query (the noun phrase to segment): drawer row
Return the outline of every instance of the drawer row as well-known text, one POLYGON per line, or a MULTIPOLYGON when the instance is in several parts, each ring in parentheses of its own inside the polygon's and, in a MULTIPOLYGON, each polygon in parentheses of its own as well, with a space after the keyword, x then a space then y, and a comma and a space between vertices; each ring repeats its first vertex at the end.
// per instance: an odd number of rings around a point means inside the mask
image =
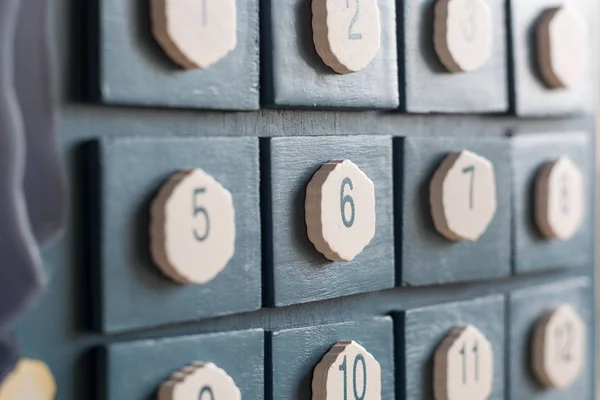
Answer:
POLYGON ((437 112, 466 113, 515 111, 518 115, 537 115, 591 112, 593 108, 593 68, 594 28, 597 14, 594 0, 530 1, 487 0, 429 0, 417 1, 371 0, 336 1, 328 0, 204 0, 199 4, 174 1, 142 1, 100 0, 89 4, 89 44, 83 48, 87 51, 89 93, 94 100, 113 104, 239 110, 252 110, 261 107, 399 109, 417 113, 437 112))
POLYGON ((588 134, 582 133, 528 135, 495 139, 447 138, 393 138, 381 136, 272 138, 259 140, 254 138, 119 138, 94 141, 87 158, 90 164, 88 180, 92 192, 86 202, 87 230, 92 235, 87 253, 95 275, 95 324, 105 332, 133 329, 254 310, 263 306, 276 307, 387 289, 396 286, 416 286, 501 278, 528 272, 589 265, 592 261, 591 181, 593 168, 588 134))
POLYGON ((146 399, 158 391, 160 400, 174 400, 186 392, 187 398, 214 399, 353 399, 419 400, 433 398, 481 400, 593 399, 593 385, 590 286, 586 279, 575 280, 530 288, 510 294, 508 298, 500 295, 397 312, 388 317, 265 332, 260 329, 106 345, 101 354, 99 387, 103 388, 101 399, 146 399))

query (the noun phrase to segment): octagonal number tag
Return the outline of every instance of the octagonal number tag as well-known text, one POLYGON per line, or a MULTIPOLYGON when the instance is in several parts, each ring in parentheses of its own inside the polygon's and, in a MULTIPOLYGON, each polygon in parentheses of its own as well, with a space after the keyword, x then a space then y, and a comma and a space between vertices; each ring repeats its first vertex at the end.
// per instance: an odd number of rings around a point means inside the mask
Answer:
POLYGON ((306 189, 305 216, 308 237, 318 251, 331 261, 352 261, 370 242, 375 234, 376 217, 375 206, 375 191, 373 182, 350 160, 327 162, 313 176, 306 189))
POLYGON ((175 281, 184 284, 204 284, 215 278, 227 265, 233 256, 235 244, 235 213, 231 193, 212 177, 199 169, 181 171, 172 176, 168 182, 162 187, 151 206, 151 222, 150 226, 151 252, 154 260, 163 273, 175 281))
POLYGON ((491 10, 487 0, 438 0, 435 9, 434 38, 434 46, 441 63, 452 73, 467 72, 475 70, 483 66, 491 58, 493 43, 493 27, 491 10))
POLYGON ((585 212, 585 195, 584 180, 582 174, 576 165, 568 157, 563 157, 545 165, 539 174, 536 182, 535 199, 535 218, 538 228, 544 236, 550 239, 568 240, 574 236, 581 226, 585 212))
POLYGON ((340 399, 355 400, 381 400, 381 366, 372 355, 355 341, 342 341, 333 346, 314 369, 312 384, 313 400, 336 400, 340 399))
POLYGON ((491 394, 493 386, 493 349, 486 337, 476 328, 472 326, 460 326, 452 329, 435 352, 434 361, 434 391, 436 400, 487 400, 491 394))
POLYGON ((436 171, 430 183, 430 203, 433 220, 435 227, 440 234, 451 240, 458 241, 476 241, 486 230, 493 219, 497 207, 495 174, 493 165, 489 160, 474 153, 466 150, 461 152, 451 153, 443 161, 436 171))
POLYGON ((346 74, 359 71, 365 68, 375 57, 380 48, 381 42, 381 28, 379 10, 377 0, 312 0, 312 7, 313 19, 312 23, 314 44, 317 52, 323 61, 337 73, 346 74))
POLYGON ((532 345, 533 371, 540 382, 545 386, 562 389, 570 386, 580 374, 585 363, 586 351, 586 326, 578 314, 570 305, 563 305, 545 314, 539 322, 535 330, 532 345))
POLYGON ((211 363, 194 363, 176 372, 165 382, 161 386, 158 393, 158 400, 216 400, 220 399, 235 400, 241 400, 241 393, 234 381, 224 370, 211 363))
POLYGON ((153 32, 155 38, 165 52, 174 62, 187 69, 203 69, 211 66, 223 58, 237 46, 237 17, 236 0, 150 0, 153 32))

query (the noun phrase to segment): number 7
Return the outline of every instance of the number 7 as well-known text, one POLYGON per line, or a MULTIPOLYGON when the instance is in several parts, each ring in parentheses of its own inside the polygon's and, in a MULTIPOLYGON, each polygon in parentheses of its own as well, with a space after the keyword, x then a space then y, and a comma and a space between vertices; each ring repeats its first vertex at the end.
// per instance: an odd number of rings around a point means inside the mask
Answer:
POLYGON ((474 187, 475 169, 475 165, 471 165, 464 168, 463 167, 462 173, 466 174, 470 173, 471 175, 470 185, 469 202, 469 208, 473 210, 474 204, 474 187))

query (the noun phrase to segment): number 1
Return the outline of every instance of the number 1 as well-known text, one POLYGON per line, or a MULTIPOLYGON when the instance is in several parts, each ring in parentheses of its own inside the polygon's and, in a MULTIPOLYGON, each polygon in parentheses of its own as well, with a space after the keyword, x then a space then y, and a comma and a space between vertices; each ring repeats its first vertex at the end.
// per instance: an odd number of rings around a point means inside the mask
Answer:
POLYGON ((207 8, 206 4, 207 0, 201 0, 202 12, 202 20, 203 26, 206 26, 207 24, 207 8))
POLYGON ((472 210, 474 207, 474 185, 475 171, 475 167, 476 166, 473 165, 463 168, 462 172, 465 174, 470 173, 471 175, 470 185, 469 204, 469 208, 472 210))

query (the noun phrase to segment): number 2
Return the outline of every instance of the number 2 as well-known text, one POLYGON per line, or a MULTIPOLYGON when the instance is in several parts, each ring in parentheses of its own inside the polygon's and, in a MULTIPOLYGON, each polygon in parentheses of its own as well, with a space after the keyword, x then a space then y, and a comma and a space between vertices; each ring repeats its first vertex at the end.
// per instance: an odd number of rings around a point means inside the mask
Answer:
POLYGON ((469 200, 469 208, 472 210, 474 207, 474 185, 475 171, 475 167, 474 165, 470 165, 470 166, 463 168, 462 172, 465 174, 469 173, 471 174, 469 200))
MULTIPOLYGON (((355 14, 354 15, 350 23, 349 30, 348 38, 351 40, 361 40, 362 38, 362 34, 353 32, 356 23, 359 17, 360 11, 360 0, 355 0, 356 6, 355 14)), ((346 0, 346 8, 350 8, 350 1, 352 0, 346 0)))
POLYGON ((573 326, 571 322, 566 322, 564 325, 558 326, 555 332, 557 347, 557 357, 560 361, 568 363, 572 361, 572 350, 574 343, 574 335, 573 326))
POLYGON ((199 234, 197 229, 194 228, 193 232, 195 237, 197 241, 202 241, 206 240, 209 234, 210 230, 210 220, 209 215, 207 211, 204 207, 199 205, 199 196, 206 192, 206 188, 195 188, 193 198, 194 217, 196 217, 200 214, 203 214, 205 218, 205 226, 206 226, 204 234, 199 234))
POLYGON ((209 386, 204 386, 201 390, 199 396, 199 400, 215 400, 214 394, 212 390, 209 386), (208 395, 210 397, 207 399, 205 399, 204 395, 208 395))

